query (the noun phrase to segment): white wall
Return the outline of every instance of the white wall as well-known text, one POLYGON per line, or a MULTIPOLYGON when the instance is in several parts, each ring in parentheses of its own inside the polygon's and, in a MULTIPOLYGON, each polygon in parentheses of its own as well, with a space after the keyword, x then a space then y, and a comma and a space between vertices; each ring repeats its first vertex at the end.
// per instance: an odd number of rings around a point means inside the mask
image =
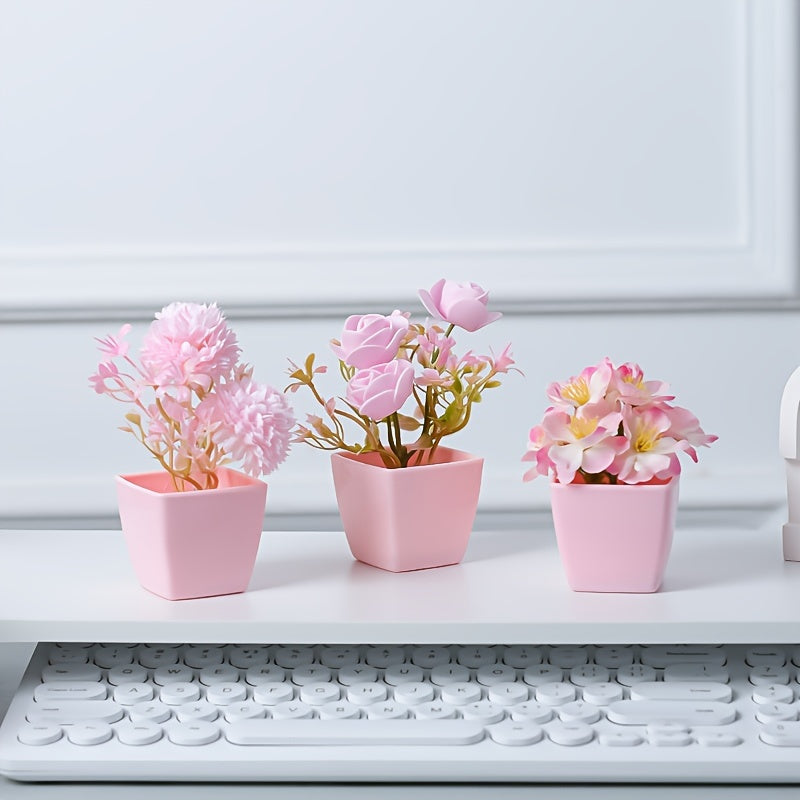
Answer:
MULTIPOLYGON (((546 486, 520 484, 526 433, 545 409, 543 386, 603 356, 640 361, 651 375, 666 379, 720 441, 683 475, 684 504, 763 506, 780 502, 783 490, 776 448, 777 408, 782 384, 800 359, 797 290, 796 5, 788 0, 507 1, 303 2, 0 2, 0 403, 5 456, 0 463, 0 521, 108 518, 114 513, 113 473, 150 466, 133 441, 116 431, 121 409, 86 388, 95 360, 92 338, 133 320, 141 333, 153 312, 172 299, 217 300, 224 306, 261 378, 283 386, 286 358, 324 351, 347 313, 419 308, 414 293, 442 276, 481 282, 507 316, 476 339, 499 347, 510 340, 525 377, 513 376, 479 408, 475 424, 456 443, 487 457, 481 509, 494 512, 546 507, 546 486)), ((270 508, 289 515, 335 509, 325 455, 298 448, 271 481, 270 508)))

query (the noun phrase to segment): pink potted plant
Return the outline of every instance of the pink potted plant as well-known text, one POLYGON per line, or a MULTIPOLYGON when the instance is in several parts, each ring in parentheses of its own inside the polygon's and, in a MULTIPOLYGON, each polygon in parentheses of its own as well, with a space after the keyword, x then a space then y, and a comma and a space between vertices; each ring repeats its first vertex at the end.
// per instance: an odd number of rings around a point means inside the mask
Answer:
POLYGON ((483 460, 474 455, 442 446, 443 439, 467 427, 474 407, 486 390, 497 387, 513 363, 508 346, 497 356, 455 353, 454 328, 474 332, 502 316, 488 309, 486 291, 474 284, 461 284, 442 279, 419 295, 425 308, 438 322, 427 324, 411 322, 409 313, 396 311, 387 316, 375 313, 348 317, 340 337, 330 342, 346 387, 343 397, 327 397, 316 385, 317 376, 327 371, 325 366, 315 366, 315 354, 309 355, 302 368, 292 363, 290 391, 307 388, 321 408, 321 415, 308 415, 305 425, 298 425, 294 440, 330 452, 338 506, 351 552, 357 560, 394 572, 437 567, 460 562, 466 550, 478 503, 483 460), (361 441, 349 443, 346 425, 355 429, 361 441))
POLYGON ((239 363, 238 340, 215 304, 172 303, 159 312, 143 340, 138 362, 130 356, 126 337, 132 326, 124 325, 118 335, 96 340, 104 358, 90 381, 97 394, 104 394, 131 407, 122 430, 134 436, 160 464, 161 471, 117 476, 117 490, 121 523, 134 569, 143 587, 170 600, 244 592, 250 579, 261 535, 268 486, 257 478, 273 471, 287 456, 294 417, 283 393, 253 380, 251 367, 239 363), (230 468, 240 463, 242 472, 230 468))
POLYGON ((697 462, 697 447, 710 445, 718 437, 704 433, 693 413, 670 403, 674 398, 665 382, 645 380, 640 366, 628 362, 617 367, 607 358, 563 383, 551 383, 546 392, 551 403, 541 423, 530 430, 528 448, 522 460, 536 462, 523 478, 530 481, 540 475, 551 477, 551 506, 559 551, 570 588, 576 591, 617 592, 655 592, 660 587, 671 547, 677 503, 681 452, 697 462))

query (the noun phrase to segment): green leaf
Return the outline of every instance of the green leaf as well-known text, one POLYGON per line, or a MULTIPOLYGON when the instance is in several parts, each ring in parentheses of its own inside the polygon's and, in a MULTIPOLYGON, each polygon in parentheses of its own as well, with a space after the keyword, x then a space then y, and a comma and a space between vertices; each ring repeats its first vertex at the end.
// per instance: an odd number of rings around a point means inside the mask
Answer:
POLYGON ((413 417, 401 414, 398 414, 398 419, 401 430, 408 431, 414 431, 421 427, 421 422, 413 417))
POLYGON ((495 388, 501 386, 501 381, 497 380, 492 380, 494 381, 488 381, 484 386, 484 388, 488 389, 495 388))

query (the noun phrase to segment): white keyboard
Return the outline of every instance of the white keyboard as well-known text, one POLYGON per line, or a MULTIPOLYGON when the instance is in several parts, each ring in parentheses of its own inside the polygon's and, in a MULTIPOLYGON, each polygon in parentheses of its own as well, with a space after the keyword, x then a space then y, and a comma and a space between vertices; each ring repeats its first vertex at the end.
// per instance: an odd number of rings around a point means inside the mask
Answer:
POLYGON ((800 783, 800 645, 508 645, 265 645, 40 643, 36 649, 0 730, 0 772, 16 780, 233 781, 362 781, 777 782, 800 783))

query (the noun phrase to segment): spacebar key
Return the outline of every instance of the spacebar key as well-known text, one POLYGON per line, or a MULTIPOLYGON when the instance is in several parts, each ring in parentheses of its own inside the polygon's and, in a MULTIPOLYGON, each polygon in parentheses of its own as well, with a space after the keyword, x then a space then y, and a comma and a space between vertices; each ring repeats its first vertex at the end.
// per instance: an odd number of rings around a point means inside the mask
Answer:
POLYGON ((268 719, 246 719, 231 723, 224 733, 231 744, 271 746, 314 745, 464 745, 476 743, 484 738, 483 726, 470 720, 319 720, 297 719, 282 720, 268 719))

